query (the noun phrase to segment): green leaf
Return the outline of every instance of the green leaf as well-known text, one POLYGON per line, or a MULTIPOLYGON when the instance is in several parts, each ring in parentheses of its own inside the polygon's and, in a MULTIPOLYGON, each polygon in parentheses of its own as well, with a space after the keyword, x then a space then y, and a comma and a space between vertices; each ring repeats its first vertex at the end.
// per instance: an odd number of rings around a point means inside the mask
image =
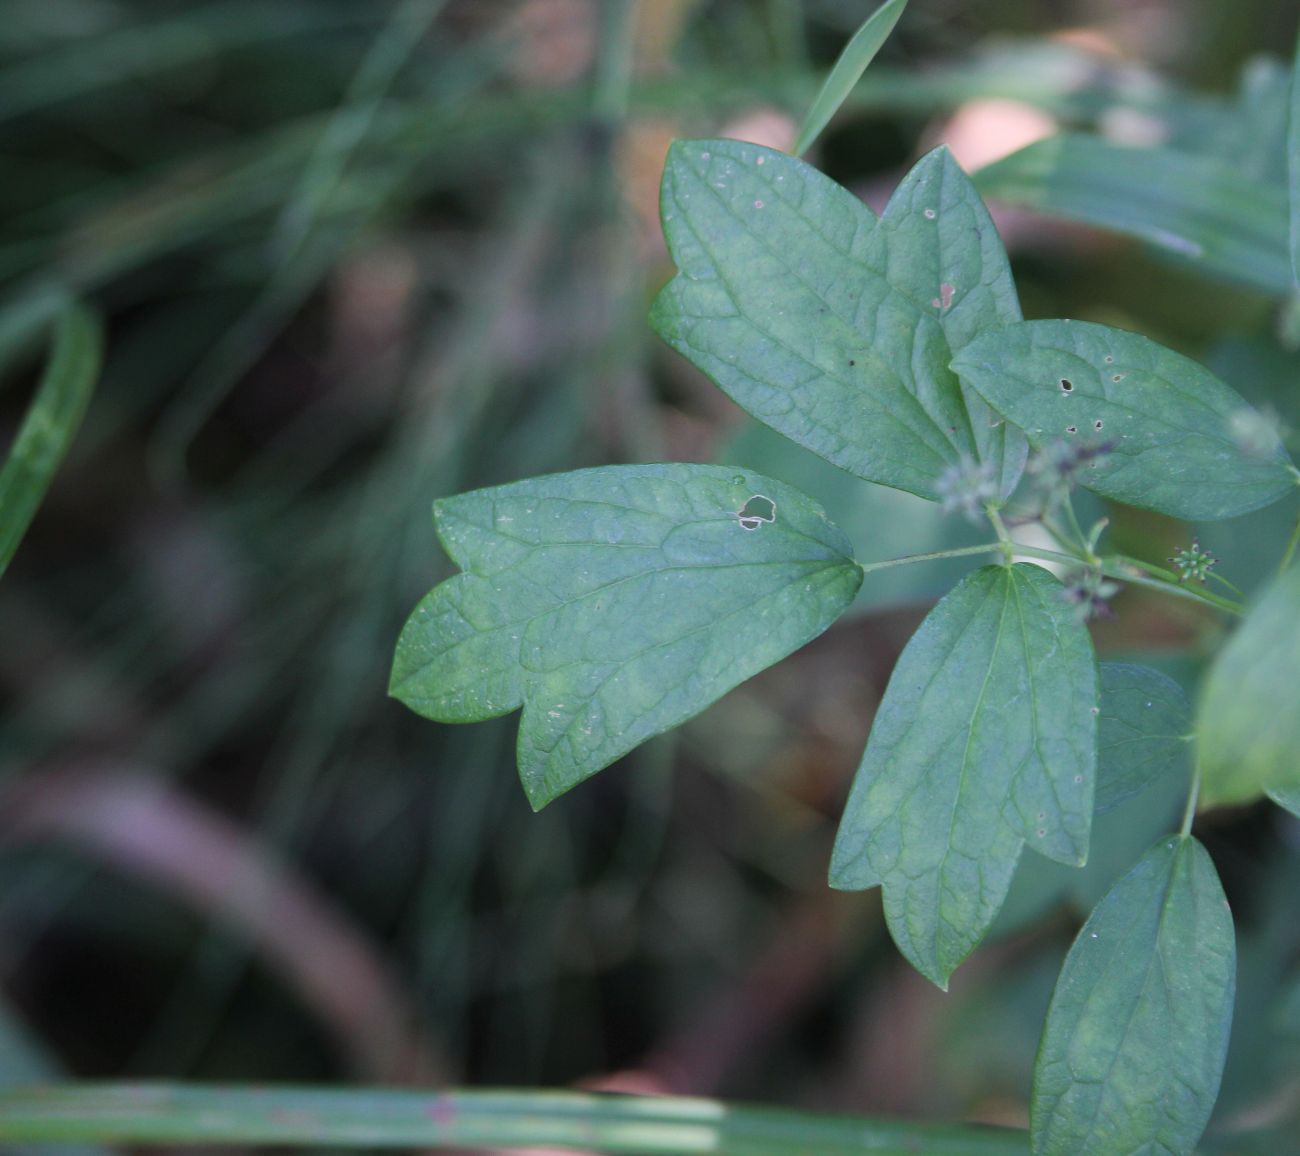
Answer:
POLYGON ((1300 39, 1298 37, 1291 80, 1290 107, 1287 142, 1289 209, 1289 234, 1293 286, 1300 287, 1300 39))
MULTIPOLYGON (((760 423, 746 419, 722 449, 718 460, 724 463, 746 463, 767 476, 778 478, 819 499, 832 521, 841 528, 853 544, 856 558, 878 560, 976 545, 989 539, 987 524, 981 527, 962 517, 945 514, 939 505, 893 488, 865 482, 837 468, 760 423)), ((871 611, 899 605, 926 605, 938 600, 969 572, 972 561, 968 556, 879 570, 866 576, 852 610, 871 611)))
POLYGON ((906 6, 907 0, 885 0, 863 23, 841 53, 804 119, 793 150, 794 156, 802 156, 817 138, 855 86, 890 34, 906 6))
POLYGON ((1285 193, 1278 185, 1257 180, 1240 165, 1221 158, 1166 149, 1125 147, 1093 136, 1065 134, 1035 143, 981 170, 973 177, 980 192, 990 199, 1092 224, 1143 239, 1207 275, 1234 280, 1273 293, 1290 292, 1293 277, 1286 257, 1287 209, 1285 193))
MULTIPOLYGON (((1085 917, 1156 839, 1176 827, 1184 811, 1190 783, 1190 767, 1165 767, 1161 775, 1134 795, 1128 796, 1103 813, 1099 806, 1093 813, 1088 863, 1080 869, 1032 856, 1023 856, 1005 903, 989 935, 1003 937, 1020 932, 1052 908, 1063 905, 1085 917)), ((1099 761, 1097 786, 1100 793, 1104 779, 1099 735, 1099 761)))
MULTIPOLYGON (((872 268, 876 218, 858 199, 809 166, 781 153, 733 141, 676 141, 665 166, 660 202, 666 239, 681 273, 657 297, 650 321, 665 341, 708 375, 749 413, 789 438, 857 476, 937 500, 941 474, 964 461, 986 462, 997 479, 1012 473, 1001 461, 1002 433, 988 428, 983 403, 975 399, 979 417, 969 412, 958 380, 948 368, 950 353, 936 307, 921 307, 872 268)), ((937 284, 925 300, 941 295, 937 284)))
POLYGON ((902 653, 882 701, 837 835, 830 883, 841 890, 883 886, 885 913, 895 942, 918 970, 940 986, 985 934, 1003 902, 1024 842, 1053 860, 1081 865, 1087 857, 1096 755, 1097 672, 1089 634, 1064 599, 1059 581, 1038 566, 1019 564, 1011 567, 991 566, 974 571, 935 607, 902 653))
POLYGON ((1228 1042, 1235 987, 1235 946, 1231 916, 1211 860, 1200 844, 1190 837, 1169 837, 1158 842, 1100 903, 1079 934, 1066 959, 1051 1002, 1035 1066, 1030 1134, 1036 1156, 1074 1156, 1079 1153, 1190 1153, 1205 1126, 1216 1098, 1228 1042))
POLYGON ((1300 684, 1300 567, 1291 567, 1269 585, 1215 659, 1204 682, 1197 718, 1198 747, 1203 777, 1200 800, 1206 805, 1250 802, 1264 793, 1277 794, 1282 805, 1290 809, 1300 785, 1300 712, 1296 708, 1296 689, 1300 684))
POLYGON ((1170 775, 1185 777, 1190 770, 1191 706, 1181 686, 1169 677, 1146 666, 1106 662, 1100 665, 1101 704, 1098 732, 1098 760, 1096 790, 1096 812, 1104 813, 1144 789, 1156 779, 1170 775))
POLYGON ((1300 817, 1300 785, 1279 787, 1271 787, 1266 792, 1273 801, 1295 816, 1300 817))
POLYGON ((84 307, 74 304, 67 306, 57 321, 51 357, 0 476, 0 576, 4 573, 48 489, 80 425, 99 372, 102 355, 102 332, 98 320, 84 307))
POLYGON ((953 353, 960 351, 983 330, 1021 321, 1022 315, 1005 248, 976 188, 946 147, 939 147, 920 159, 896 189, 880 219, 865 259, 896 289, 908 295, 917 306, 935 311, 953 353))
POLYGON ((733 687, 823 632, 851 602, 862 578, 847 541, 813 501, 782 483, 731 467, 653 464, 582 470, 464 494, 434 503, 437 531, 449 555, 465 572, 439 585, 415 608, 398 641, 390 692, 420 714, 441 722, 479 721, 524 707, 518 742, 519 772, 532 806, 539 808, 649 738, 692 717, 733 687))
POLYGON ((1180 518, 1210 520, 1237 516, 1272 503, 1294 487, 1295 480, 1287 453, 1275 436, 1270 446, 1246 445, 1238 431, 1268 424, 1233 390, 1195 362, 1142 336, 1098 324, 1060 320, 1024 322, 982 335, 955 358, 952 368, 999 412, 1027 433, 1031 446, 1072 444, 1088 451, 1106 450, 1088 461, 1078 477, 1082 485, 1106 497, 1180 518))
MULTIPOLYGON (((935 311, 951 351, 956 354, 983 331, 1021 321, 1022 315, 1005 248, 979 193, 945 146, 925 155, 904 178, 889 201, 869 244, 865 261, 922 311, 935 311)), ((1003 463, 998 492, 1009 495, 1023 471, 1028 448, 1022 434, 1002 420, 978 396, 964 393, 980 460, 1003 463)))

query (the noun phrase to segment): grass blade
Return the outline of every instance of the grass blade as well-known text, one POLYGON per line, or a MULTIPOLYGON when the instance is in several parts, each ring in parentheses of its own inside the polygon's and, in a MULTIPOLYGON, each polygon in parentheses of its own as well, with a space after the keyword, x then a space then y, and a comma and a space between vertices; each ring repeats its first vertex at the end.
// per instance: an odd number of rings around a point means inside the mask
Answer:
POLYGON ((896 1156, 923 1151, 934 1156, 1026 1156, 1027 1134, 1011 1130, 917 1124, 737 1106, 704 1099, 517 1090, 423 1092, 157 1085, 82 1085, 9 1090, 0 1094, 0 1142, 94 1139, 131 1144, 202 1144, 377 1147, 552 1146, 642 1155, 728 1152, 729 1156, 794 1156, 799 1153, 839 1156, 869 1152, 896 1156))
POLYGON ((1236 165, 1218 158, 1163 148, 1140 149, 1114 144, 1101 138, 1069 133, 1039 141, 977 172, 974 178, 977 188, 988 199, 1078 221, 1142 239, 1210 277, 1230 280, 1271 293, 1289 293, 1293 277, 1286 258, 1287 209, 1282 188, 1248 179, 1236 165))
POLYGON ((1290 232, 1289 236, 1292 273, 1296 284, 1300 287, 1300 37, 1298 37, 1291 82, 1290 110, 1287 140, 1290 232))
POLYGON ((885 0, 858 30, 840 55, 804 119, 792 155, 801 156, 810 147, 848 96, 893 29, 906 6, 907 0, 885 0))
POLYGON ((4 574, 79 426, 98 375, 102 352, 102 333, 98 319, 81 305, 72 304, 63 312, 57 324, 50 360, 0 476, 0 575, 4 574))

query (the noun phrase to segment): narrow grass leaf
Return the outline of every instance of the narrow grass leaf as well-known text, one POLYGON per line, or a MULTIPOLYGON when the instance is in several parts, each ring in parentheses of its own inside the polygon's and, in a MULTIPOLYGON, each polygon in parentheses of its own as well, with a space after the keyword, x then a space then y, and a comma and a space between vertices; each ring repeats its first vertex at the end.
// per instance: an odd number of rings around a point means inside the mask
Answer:
POLYGON ((4 573, 47 491, 79 427, 99 372, 102 353, 102 332, 97 318, 81 305, 69 305, 57 320, 51 356, 0 476, 0 576, 4 573))
POLYGON ((524 707, 518 741, 518 766, 528 798, 537 809, 648 739, 697 714, 724 693, 824 631, 852 601, 862 578, 848 542, 814 502, 782 483, 731 467, 688 465, 605 467, 540 478, 444 499, 434 505, 438 533, 447 551, 464 572, 439 585, 419 604, 399 637, 390 692, 423 716, 442 722, 476 722, 524 707))
POLYGON ((1169 837, 1158 842, 1100 903, 1074 941, 1056 985, 1036 1059, 1031 1110, 1031 1135, 1035 1156, 1073 1156, 1079 1152, 1191 1154, 1207 1122, 1217 1094, 1227 1048, 1235 988, 1235 946, 1231 915, 1211 859, 1192 837, 1169 837))
POLYGON ((1147 788, 1156 779, 1174 775, 1184 778, 1190 770, 1191 705, 1183 689, 1166 675, 1150 668, 1134 664, 1104 663, 1100 665, 1101 704, 1098 733, 1098 760, 1096 798, 1096 813, 1104 813, 1147 788))
POLYGON ((1286 255, 1287 195, 1280 185, 1255 179, 1239 165, 1223 158, 1159 148, 1134 148, 1117 145, 1097 137, 1066 134, 1039 141, 979 171, 973 179, 982 194, 993 200, 1083 222, 1144 240, 1206 275, 1234 281, 1272 293, 1290 293, 1293 275, 1286 255))
POLYGON ((885 0, 862 24, 841 53, 804 119, 793 150, 794 156, 802 156, 818 137, 851 92, 892 31, 906 6, 907 0, 885 0))
POLYGON ((1296 686, 1300 686, 1300 567, 1293 566, 1267 586, 1241 625, 1216 656, 1203 685, 1196 723, 1203 778, 1201 798, 1205 804, 1250 802, 1267 792, 1289 809, 1300 793, 1300 717, 1295 705, 1296 686))
POLYGON ((1289 205, 1289 233, 1292 279, 1295 286, 1300 288, 1300 38, 1298 38, 1291 79, 1290 106, 1287 140, 1287 162, 1289 205))
POLYGON ((1031 447, 1072 447, 1077 455, 1079 484, 1108 498, 1184 519, 1216 520, 1238 516, 1274 502, 1295 486, 1293 468, 1279 437, 1268 431, 1268 423, 1238 394, 1199 364, 1142 336, 1098 324, 1060 320, 1024 322, 984 334, 956 356, 952 366, 964 382, 1027 434, 1031 447))
MULTIPOLYGON (((678 141, 670 151, 663 178, 661 209, 666 238, 680 272, 655 301, 650 321, 661 336, 760 421, 856 476, 937 499, 943 473, 964 462, 981 461, 990 430, 977 431, 957 379, 949 369, 950 351, 936 309, 921 307, 869 265, 877 219, 857 198, 809 166, 782 153, 732 141, 678 141)), ((992 473, 1002 476, 1001 461, 992 462, 992 473)))
POLYGON ((1056 861, 1080 865, 1086 860, 1092 811, 1096 750, 1097 669, 1089 635, 1065 600, 1059 581, 1038 566, 988 566, 973 572, 935 607, 902 653, 882 701, 839 830, 832 859, 831 886, 844 890, 882 885, 885 912, 894 941, 918 970, 939 986, 981 940, 1001 907, 1023 844, 1056 861))
POLYGON ((646 1156, 841 1156, 926 1154, 930 1156, 1024 1156, 1028 1149, 1024 1131, 978 1125, 954 1126, 767 1108, 701 1098, 521 1089, 412 1091, 317 1087, 81 1083, 0 1092, 0 1143, 101 1137, 107 1142, 134 1145, 331 1148, 536 1150, 540 1147, 646 1156))

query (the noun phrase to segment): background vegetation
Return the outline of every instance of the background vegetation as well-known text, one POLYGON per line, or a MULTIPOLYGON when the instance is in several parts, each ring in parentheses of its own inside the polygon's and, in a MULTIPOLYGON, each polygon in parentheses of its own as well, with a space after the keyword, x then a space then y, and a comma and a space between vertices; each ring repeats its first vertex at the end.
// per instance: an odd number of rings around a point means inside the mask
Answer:
MULTIPOLYGON (((384 697, 399 625, 418 597, 448 571, 429 527, 435 496, 528 475, 624 460, 734 460, 792 482, 823 500, 865 560, 958 544, 972 531, 919 513, 905 496, 850 481, 759 430, 654 338, 644 323, 653 292, 671 275, 655 215, 663 153, 673 136, 734 135, 781 147, 865 5, 830 0, 7 0, 0 25, 0 430, 16 429, 28 402, 47 322, 69 293, 92 302, 107 326, 106 364, 72 454, 0 585, 0 1082, 53 1070, 86 1077, 598 1086, 719 1095, 788 1105, 1023 1124, 1030 1065, 1051 987, 1082 912, 1146 844, 1152 814, 1179 801, 1148 800, 1132 854, 1068 894, 1047 875, 1025 877, 1004 914, 1002 934, 959 971, 945 997, 907 968, 884 933, 877 894, 832 894, 824 885, 832 833, 875 706, 901 645, 952 571, 909 569, 868 578, 859 614, 537 816, 520 792, 513 765, 514 718, 459 730, 428 725, 384 697)), ((915 3, 812 159, 879 208, 903 170, 926 147, 945 140, 971 169, 1060 126, 1227 156, 1241 172, 1272 180, 1280 169, 1287 65, 1295 14, 1259 1, 915 3)), ((1300 360, 1280 334, 1276 296, 1113 235, 1006 211, 1000 216, 1027 316, 1089 317, 1145 333, 1204 361, 1250 399, 1300 426, 1300 360)), ((1197 829, 1214 855, 1237 916, 1240 992, 1219 1121, 1283 1128, 1300 1107, 1300 827, 1275 806, 1212 814, 1197 829)), ((1103 657, 1140 654, 1191 685, 1221 626, 1192 606, 1126 592, 1096 631, 1103 657)), ((1247 591, 1266 575, 1295 518, 1294 500, 1200 536, 1247 591)), ((1126 511, 1116 546, 1159 562, 1187 541, 1187 528, 1126 511)))

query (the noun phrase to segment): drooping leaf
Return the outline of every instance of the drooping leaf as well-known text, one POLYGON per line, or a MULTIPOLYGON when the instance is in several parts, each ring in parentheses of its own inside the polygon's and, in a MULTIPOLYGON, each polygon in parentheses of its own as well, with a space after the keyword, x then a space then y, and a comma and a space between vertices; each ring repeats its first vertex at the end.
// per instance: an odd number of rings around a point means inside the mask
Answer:
MULTIPOLYGON (((944 146, 922 157, 899 185, 881 217, 869 244, 865 261, 923 311, 935 311, 951 351, 956 354, 984 330, 1021 321, 1022 315, 1005 248, 984 204, 971 181, 944 146)), ((981 461, 1002 462, 1004 476, 999 479, 999 493, 1009 494, 1021 476, 1028 448, 1021 432, 1005 423, 976 394, 964 394, 981 461)))
POLYGON ((793 155, 802 156, 821 133, 857 83, 892 31, 906 6, 907 0, 886 0, 865 20, 841 53, 805 117, 793 149, 793 155))
POLYGON ((1300 789, 1300 712, 1296 708, 1296 689, 1300 684, 1300 566, 1293 566, 1268 585, 1243 622, 1216 657, 1206 677, 1199 704, 1197 722, 1198 745, 1203 777, 1201 800, 1206 804, 1249 802, 1264 793, 1274 794, 1287 809, 1300 789))
POLYGON ((1173 679, 1149 667, 1118 663, 1103 663, 1100 667, 1101 703, 1099 720, 1096 812, 1105 813, 1126 799, 1144 790, 1152 781, 1165 776, 1185 777, 1190 770, 1192 709, 1184 691, 1173 679))
POLYGON ((437 586, 417 607, 400 635, 390 691, 421 715, 443 722, 477 721, 524 708, 518 743, 519 771, 529 799, 537 809, 644 741, 692 717, 727 691, 821 633, 852 601, 862 577, 847 541, 811 500, 782 483, 729 466, 651 465, 582 470, 459 495, 435 503, 435 520, 442 543, 463 572, 437 586))
POLYGON ((1023 844, 1055 860, 1079 865, 1086 860, 1092 811, 1096 748, 1097 673, 1090 637, 1065 600, 1059 582, 1042 568, 1022 563, 1011 567, 991 566, 974 571, 936 606, 903 651, 882 701, 837 835, 830 883, 841 890, 883 886, 885 913, 895 942, 918 970, 940 986, 982 938, 1002 904, 1023 844))
POLYGON ((1059 320, 1022 322, 983 335, 955 357, 952 367, 999 412, 1026 432, 1032 447, 1064 443, 1077 446, 1086 460, 1079 475, 1080 484, 1106 497, 1180 518, 1210 520, 1237 516, 1276 501, 1296 485, 1290 461, 1278 437, 1268 434, 1267 422, 1234 391, 1195 362, 1141 336, 1099 324, 1059 320), (1242 435, 1249 426, 1253 441, 1242 435))
POLYGON ((981 194, 993 200, 1084 222, 1140 238, 1172 254, 1207 275, 1230 279, 1273 293, 1289 292, 1293 278, 1286 257, 1287 209, 1285 192, 1276 184, 1257 180, 1239 164, 1222 158, 1167 149, 1125 147, 1094 136, 1064 134, 1034 143, 978 172, 973 179, 981 194))
POLYGON ((4 573, 49 487, 78 430, 98 376, 102 353, 102 334, 99 321, 83 307, 74 303, 66 307, 56 323, 52 355, 0 475, 0 576, 4 573))
POLYGON ((877 221, 865 204, 809 166, 779 152, 729 140, 677 141, 668 154, 660 201, 665 235, 681 273, 660 292, 650 321, 667 343, 696 365, 753 416, 852 474, 935 499, 943 471, 967 461, 983 462, 996 479, 1009 474, 998 455, 1003 440, 968 411, 958 379, 948 368, 950 353, 936 307, 923 309, 871 267, 867 259, 877 221))
POLYGON ((1074 1156, 1079 1153, 1190 1153, 1204 1128, 1216 1098, 1227 1048, 1235 985, 1235 946, 1231 916, 1210 857, 1192 837, 1167 837, 1156 844, 1098 905, 1070 949, 1052 998, 1036 1062, 1031 1110, 1031 1137, 1035 1156, 1074 1156))

